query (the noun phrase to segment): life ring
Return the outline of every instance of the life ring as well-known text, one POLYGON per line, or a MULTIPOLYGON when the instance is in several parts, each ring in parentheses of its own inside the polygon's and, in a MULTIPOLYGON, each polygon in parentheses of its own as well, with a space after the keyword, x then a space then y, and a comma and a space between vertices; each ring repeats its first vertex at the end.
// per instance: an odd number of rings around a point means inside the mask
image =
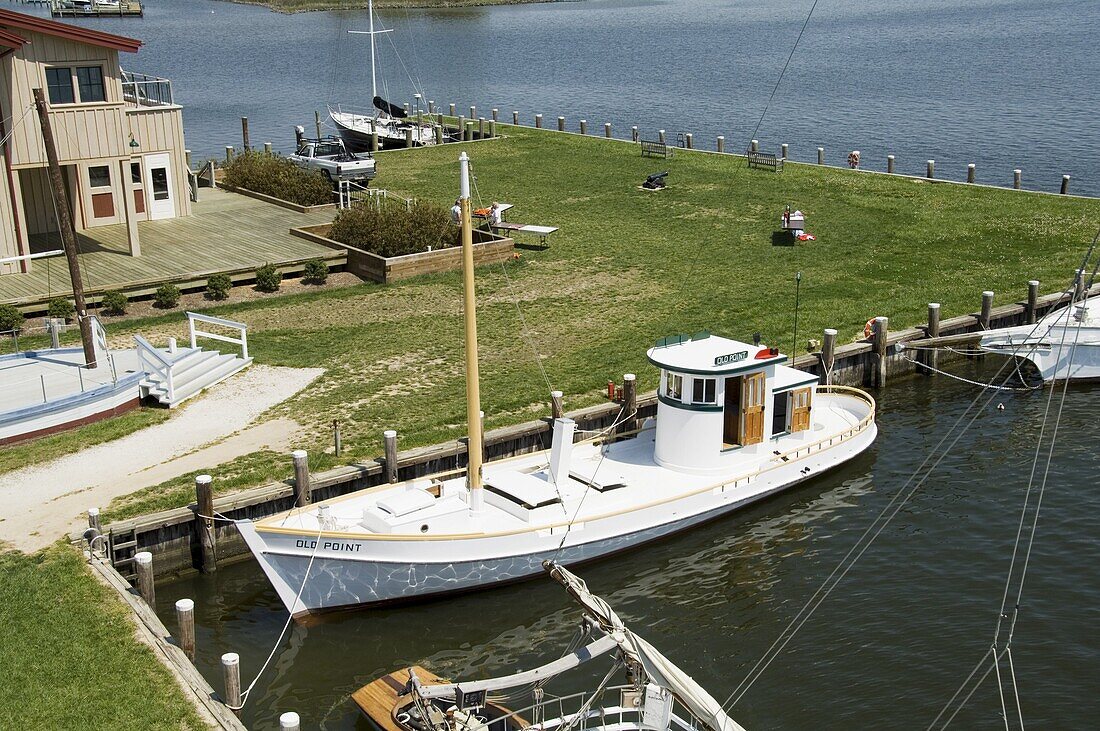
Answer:
POLYGON ((848 163, 850 167, 854 169, 859 167, 860 159, 860 151, 852 151, 848 156, 848 163))
POLYGON ((874 328, 875 318, 870 318, 865 324, 863 332, 865 338, 871 338, 874 332, 874 328))

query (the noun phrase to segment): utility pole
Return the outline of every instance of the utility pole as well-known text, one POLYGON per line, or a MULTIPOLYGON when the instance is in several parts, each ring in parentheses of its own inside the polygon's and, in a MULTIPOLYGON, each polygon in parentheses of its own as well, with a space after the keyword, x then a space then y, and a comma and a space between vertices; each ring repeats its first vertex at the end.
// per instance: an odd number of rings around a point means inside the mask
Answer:
POLYGON ((43 142, 47 156, 49 177, 54 198, 57 202, 58 225, 73 287, 74 302, 82 339, 85 360, 88 368, 97 368, 91 323, 88 318, 78 258, 78 254, 69 199, 63 183, 61 171, 49 116, 49 107, 45 99, 41 88, 34 88, 33 95, 36 108, 40 120, 43 142))

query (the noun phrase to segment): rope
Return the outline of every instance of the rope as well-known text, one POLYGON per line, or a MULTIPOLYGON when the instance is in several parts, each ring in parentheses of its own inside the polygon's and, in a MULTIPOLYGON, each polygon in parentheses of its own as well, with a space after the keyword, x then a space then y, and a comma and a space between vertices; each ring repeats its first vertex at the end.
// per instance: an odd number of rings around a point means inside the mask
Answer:
POLYGON ((1027 392, 1041 388, 1042 385, 1020 387, 1000 386, 973 380, 944 371, 929 365, 910 358, 903 354, 899 354, 901 358, 909 362, 936 373, 971 385, 980 386, 1000 391, 1021 392, 1027 392))

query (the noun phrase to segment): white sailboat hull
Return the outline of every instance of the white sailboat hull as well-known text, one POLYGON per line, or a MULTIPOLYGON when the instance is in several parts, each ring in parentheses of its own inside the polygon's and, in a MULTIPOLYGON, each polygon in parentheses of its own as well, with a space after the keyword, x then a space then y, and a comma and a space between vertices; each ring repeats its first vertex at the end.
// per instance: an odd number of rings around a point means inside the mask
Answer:
POLYGON ((1027 325, 988 331, 979 342, 979 348, 987 352, 1013 356, 1032 363, 1046 383, 1065 380, 1100 380, 1100 307, 1093 317, 1092 302, 1052 312, 1036 325, 1027 325), (1082 316, 1079 321, 1070 308, 1080 308, 1082 316))

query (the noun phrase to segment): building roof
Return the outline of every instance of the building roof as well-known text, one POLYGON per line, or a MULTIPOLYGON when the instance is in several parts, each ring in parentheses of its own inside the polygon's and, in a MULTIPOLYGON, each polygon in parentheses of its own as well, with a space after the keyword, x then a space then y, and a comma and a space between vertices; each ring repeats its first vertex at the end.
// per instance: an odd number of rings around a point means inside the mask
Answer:
POLYGON ((673 336, 663 339, 647 352, 648 359, 656 366, 677 372, 704 375, 717 375, 757 369, 770 364, 786 361, 786 357, 776 351, 774 355, 765 347, 713 335, 704 332, 691 336, 673 336))
POLYGON ((0 47, 8 50, 0 51, 0 56, 22 47, 28 40, 13 32, 0 28, 0 47))
POLYGON ((17 48, 28 41, 19 35, 4 28, 13 28, 40 33, 97 46, 128 52, 137 52, 144 43, 139 40, 117 35, 0 8, 0 45, 17 48), (3 37, 23 41, 17 46, 12 46, 3 37))

